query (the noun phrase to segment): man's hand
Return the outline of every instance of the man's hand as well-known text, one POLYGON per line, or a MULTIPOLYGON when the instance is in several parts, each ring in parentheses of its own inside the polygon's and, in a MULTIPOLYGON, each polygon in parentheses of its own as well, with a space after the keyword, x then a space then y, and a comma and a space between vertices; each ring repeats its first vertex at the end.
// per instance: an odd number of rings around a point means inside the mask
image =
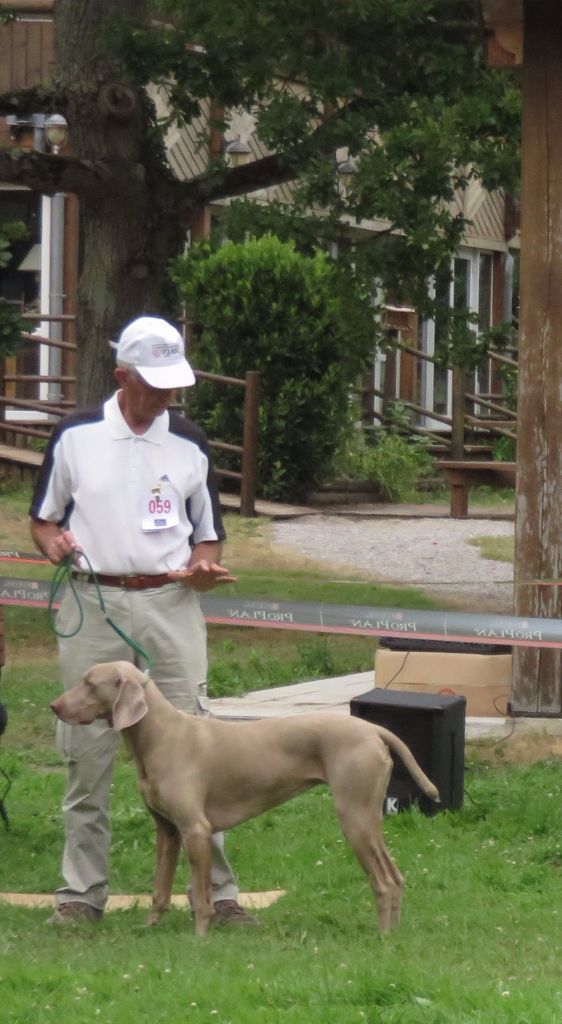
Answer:
POLYGON ((42 520, 31 520, 31 534, 36 544, 53 565, 58 565, 67 556, 75 551, 78 557, 79 551, 75 537, 70 530, 61 530, 56 523, 42 520))
POLYGON ((190 585, 196 592, 204 592, 212 589, 216 586, 237 581, 237 577, 231 575, 228 569, 216 563, 201 559, 185 569, 169 572, 170 581, 184 582, 190 585))

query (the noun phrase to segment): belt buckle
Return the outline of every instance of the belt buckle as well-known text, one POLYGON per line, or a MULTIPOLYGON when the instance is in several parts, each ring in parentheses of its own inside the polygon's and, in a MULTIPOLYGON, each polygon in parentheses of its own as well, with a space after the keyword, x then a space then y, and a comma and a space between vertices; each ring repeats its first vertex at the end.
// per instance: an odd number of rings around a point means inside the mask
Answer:
POLYGON ((121 588, 126 589, 136 589, 134 581, 135 577, 131 576, 124 575, 119 578, 119 584, 121 588))

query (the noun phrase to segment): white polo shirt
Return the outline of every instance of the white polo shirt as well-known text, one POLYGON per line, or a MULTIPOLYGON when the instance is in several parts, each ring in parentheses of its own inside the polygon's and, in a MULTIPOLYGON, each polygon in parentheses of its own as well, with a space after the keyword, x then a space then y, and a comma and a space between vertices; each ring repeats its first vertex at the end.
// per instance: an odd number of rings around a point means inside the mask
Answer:
POLYGON ((176 413, 167 411, 157 417, 146 433, 136 436, 122 417, 116 393, 98 409, 81 411, 66 417, 56 426, 35 486, 30 513, 33 518, 56 522, 71 531, 96 572, 111 574, 158 574, 184 567, 188 561, 193 544, 224 539, 225 535, 205 435, 197 426, 176 413))

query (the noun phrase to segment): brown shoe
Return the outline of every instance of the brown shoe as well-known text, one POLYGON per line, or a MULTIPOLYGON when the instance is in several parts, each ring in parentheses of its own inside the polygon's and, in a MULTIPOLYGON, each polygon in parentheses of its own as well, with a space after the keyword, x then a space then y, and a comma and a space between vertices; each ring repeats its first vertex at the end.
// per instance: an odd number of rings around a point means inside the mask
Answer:
POLYGON ((69 901, 59 904, 56 908, 53 914, 47 919, 46 923, 50 925, 61 926, 71 926, 83 923, 97 923, 103 918, 103 911, 81 901, 69 901))
POLYGON ((239 925, 259 927, 259 921, 251 915, 234 899, 217 900, 214 904, 214 915, 212 919, 212 924, 222 926, 239 925))

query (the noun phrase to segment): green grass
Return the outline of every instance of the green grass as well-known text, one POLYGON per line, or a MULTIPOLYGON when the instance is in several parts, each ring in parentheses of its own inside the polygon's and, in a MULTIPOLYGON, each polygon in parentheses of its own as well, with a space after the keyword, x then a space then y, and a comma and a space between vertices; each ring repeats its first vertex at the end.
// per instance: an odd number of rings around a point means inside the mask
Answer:
MULTIPOLYGON (((479 507, 484 510, 488 508, 505 508, 507 512, 512 508, 515 500, 515 490, 511 488, 498 488, 486 485, 470 488, 470 505, 479 507)), ((450 488, 441 486, 428 491, 421 491, 417 493, 416 501, 422 504, 435 504, 448 506, 450 502, 450 488)))
POLYGON ((241 628, 210 627, 209 632, 209 657, 208 690, 211 697, 234 696, 253 690, 357 672, 364 672, 374 669, 376 642, 368 637, 327 636, 314 634, 296 634, 290 631, 241 628))
MULTIPOLYGON (((341 836, 329 794, 321 787, 230 832, 228 852, 245 891, 284 889, 287 894, 260 914, 261 930, 213 931, 203 940, 196 938, 187 913, 173 909, 156 930, 143 929, 144 910, 109 913, 100 925, 59 933, 44 926, 49 911, 0 906, 0 1018, 4 1024, 80 1024, 93 1020, 114 1024, 137 1022, 252 1024, 504 1024, 559 1024, 562 1014, 560 915, 562 911, 562 772, 553 755, 532 764, 507 762, 523 755, 511 741, 491 750, 482 744, 471 749, 465 778, 466 796, 463 810, 427 818, 414 810, 384 820, 385 837, 407 881, 402 924, 390 937, 378 935, 370 887, 341 836)), ((47 704, 59 690, 55 645, 43 611, 8 608, 7 662, 0 689, 9 712, 9 726, 0 743, 0 766, 12 780, 6 799, 12 829, 0 832, 3 891, 50 893, 58 883, 62 838, 60 804, 65 776, 54 747, 54 721, 47 704)), ((291 632, 210 627, 211 660, 220 685, 249 687, 352 670, 357 663, 371 668, 375 645, 369 638, 297 636, 291 632)), ((310 564, 299 566, 273 558, 263 525, 241 523, 233 532, 233 566, 254 595, 260 578, 273 578, 278 599, 328 600, 375 603, 378 583, 346 575, 353 591, 331 590, 334 574, 310 564), (358 592, 371 594, 365 602, 351 596, 358 592)), ((112 798, 112 892, 149 893, 154 861, 153 827, 138 794, 132 765, 122 753, 116 765, 112 798)), ((402 589, 395 603, 411 606, 416 596, 402 589)), ((184 889, 188 871, 181 864, 175 891, 184 889)))
POLYGON ((500 561, 513 564, 514 554, 514 540, 513 536, 500 536, 494 537, 486 536, 482 536, 471 539, 468 543, 478 548, 482 558, 500 561))
POLYGON ((512 488, 505 488, 482 485, 477 487, 471 488, 470 495, 470 503, 482 507, 490 506, 494 507, 501 506, 508 508, 514 504, 515 498, 515 490, 512 488))
MULTIPOLYGON (((289 1019, 302 1024, 450 1024, 508 1023, 558 1024, 562 1011, 560 972, 560 915, 562 911, 562 776, 557 762, 495 767, 474 760, 466 772, 467 796, 463 810, 427 818, 413 810, 384 820, 386 839, 407 881, 401 927, 388 937, 378 935, 370 889, 339 831, 329 794, 321 787, 236 829, 228 836, 228 852, 246 891, 285 889, 286 895, 260 914, 261 930, 213 931, 204 940, 196 939, 186 911, 172 910, 156 930, 143 929, 145 911, 138 909, 107 914, 102 924, 61 933, 46 930, 47 911, 0 906, 0 977, 3 1023, 40 1024, 57 1019, 74 1024, 93 1019, 119 1024, 137 1021, 215 1021, 263 1024, 289 1019)), ((6 684, 13 717, 2 744, 0 763, 14 778, 7 799, 12 829, 2 836, 2 890, 50 892, 57 883, 62 835, 59 806, 64 778, 48 739, 52 726, 44 705, 57 686, 38 663, 25 679, 6 684)), ((138 796, 132 766, 123 755, 116 768, 113 794, 112 890, 116 892, 148 893, 154 857, 152 826, 138 796)), ((187 873, 181 864, 175 890, 184 889, 187 873)))

